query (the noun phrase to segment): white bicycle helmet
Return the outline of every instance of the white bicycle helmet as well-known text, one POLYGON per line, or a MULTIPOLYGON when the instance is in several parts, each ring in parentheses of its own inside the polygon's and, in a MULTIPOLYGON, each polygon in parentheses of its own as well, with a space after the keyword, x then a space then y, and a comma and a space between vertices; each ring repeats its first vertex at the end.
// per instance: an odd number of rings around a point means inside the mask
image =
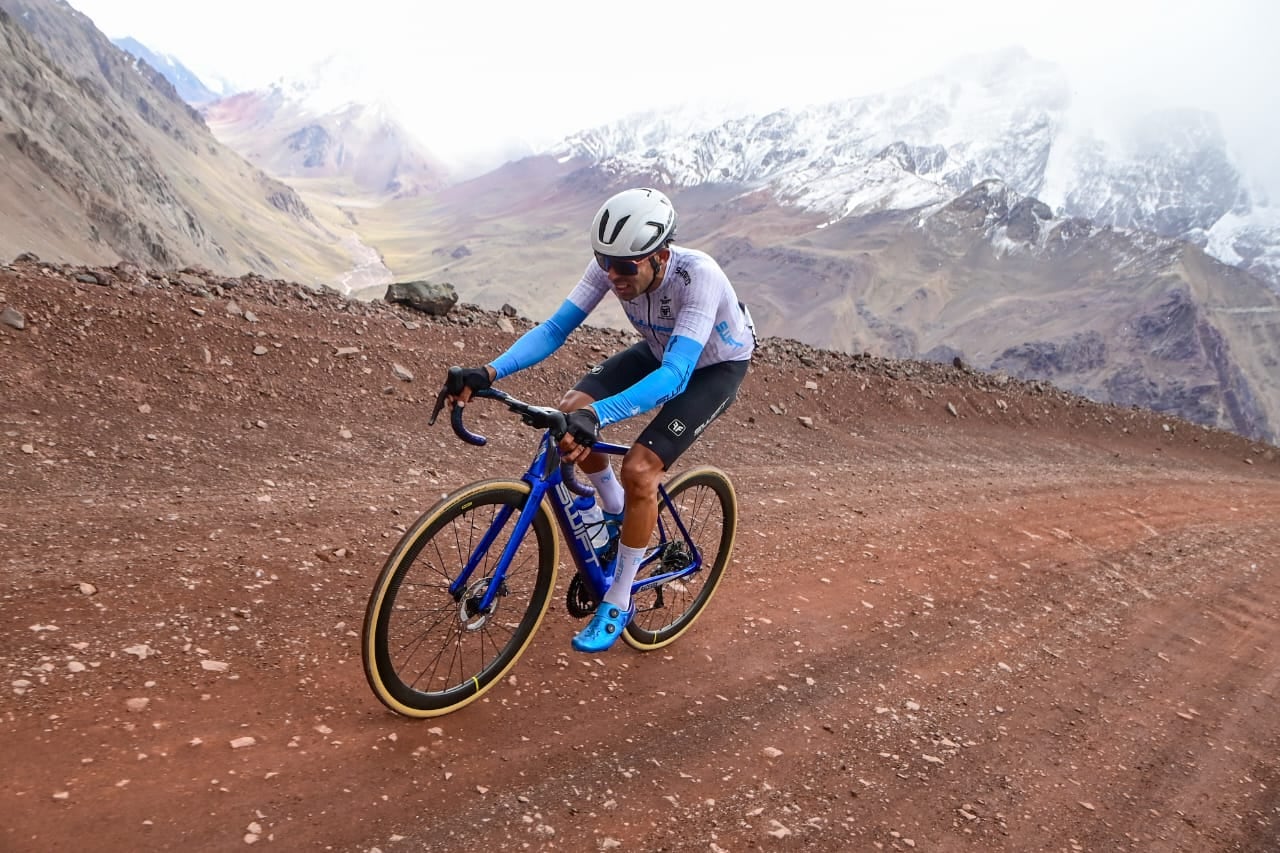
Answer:
POLYGON ((644 257, 665 246, 675 235, 677 213, 665 194, 653 188, 627 189, 609 198, 595 215, 591 228, 592 249, 599 255, 623 259, 644 257))

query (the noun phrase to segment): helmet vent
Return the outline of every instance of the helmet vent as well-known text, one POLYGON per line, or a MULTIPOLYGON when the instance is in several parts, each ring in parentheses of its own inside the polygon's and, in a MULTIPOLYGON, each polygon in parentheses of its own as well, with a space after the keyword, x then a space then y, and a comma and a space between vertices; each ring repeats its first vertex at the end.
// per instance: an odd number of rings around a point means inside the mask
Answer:
POLYGON ((610 233, 606 237, 606 230, 609 220, 609 213, 606 209, 601 218, 599 228, 599 238, 601 243, 608 245, 612 245, 616 240, 630 218, 630 215, 625 215, 620 218, 610 233))

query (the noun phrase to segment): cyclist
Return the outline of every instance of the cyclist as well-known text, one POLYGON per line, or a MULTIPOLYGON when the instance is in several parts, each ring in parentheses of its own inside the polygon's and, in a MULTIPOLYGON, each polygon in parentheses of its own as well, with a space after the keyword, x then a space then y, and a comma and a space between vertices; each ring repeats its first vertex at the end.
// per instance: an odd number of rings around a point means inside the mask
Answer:
POLYGON ((718 263, 704 252, 673 245, 677 215, 668 197, 654 188, 633 188, 609 197, 593 218, 589 237, 595 256, 565 300, 550 318, 527 332, 486 366, 464 369, 455 387, 446 381, 446 391, 452 403, 464 406, 474 390, 488 389, 494 381, 538 363, 556 351, 611 290, 643 340, 594 366, 562 399, 558 408, 567 413, 568 431, 558 446, 563 458, 580 466, 597 490, 597 501, 608 518, 622 517, 613 583, 587 626, 572 639, 575 650, 594 654, 610 649, 634 613, 629 592, 658 517, 657 489, 664 472, 736 398, 756 343, 750 317, 718 263), (622 462, 618 479, 607 456, 590 452, 602 428, 659 407, 661 411, 641 432, 622 462))

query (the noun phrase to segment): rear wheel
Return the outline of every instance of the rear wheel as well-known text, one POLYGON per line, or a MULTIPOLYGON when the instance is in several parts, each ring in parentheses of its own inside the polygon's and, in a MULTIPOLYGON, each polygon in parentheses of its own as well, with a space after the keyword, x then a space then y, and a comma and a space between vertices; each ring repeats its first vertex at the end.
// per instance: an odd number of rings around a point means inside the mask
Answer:
POLYGON ((637 580, 686 568, 700 558, 701 566, 695 571, 638 593, 632 598, 636 611, 624 634, 625 641, 634 648, 648 650, 660 648, 674 641, 689 628, 711 599, 727 567, 736 535, 737 513, 736 494, 727 475, 714 467, 701 467, 678 475, 666 486, 669 502, 659 501, 659 521, 648 553, 661 555, 637 580), (673 507, 688 534, 687 538, 682 535, 673 515, 673 507))
POLYGON ((493 584, 498 562, 530 493, 529 484, 520 481, 494 480, 477 482, 443 499, 411 525, 387 560, 372 590, 363 626, 362 653, 367 680, 380 701, 397 713, 418 718, 444 715, 474 701, 506 674, 529 644, 547 609, 556 578, 557 542, 551 517, 544 503, 538 511, 498 585, 491 606, 482 607, 482 599, 493 584), (454 593, 449 589, 471 559, 476 564, 464 585, 454 593), (495 534, 486 547, 484 541, 491 528, 495 534))

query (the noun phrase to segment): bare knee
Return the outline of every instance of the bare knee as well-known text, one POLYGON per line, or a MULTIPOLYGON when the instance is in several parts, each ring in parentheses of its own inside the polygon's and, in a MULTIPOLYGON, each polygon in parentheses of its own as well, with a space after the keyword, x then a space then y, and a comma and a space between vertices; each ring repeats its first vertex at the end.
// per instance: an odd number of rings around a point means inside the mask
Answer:
POLYGON ((664 473, 664 467, 660 458, 651 450, 642 446, 633 446, 624 457, 620 472, 620 477, 624 490, 629 494, 641 495, 656 494, 658 485, 664 473))
POLYGON ((582 392, 575 389, 571 389, 564 394, 558 407, 561 412, 571 412, 589 405, 596 401, 593 398, 582 392))

